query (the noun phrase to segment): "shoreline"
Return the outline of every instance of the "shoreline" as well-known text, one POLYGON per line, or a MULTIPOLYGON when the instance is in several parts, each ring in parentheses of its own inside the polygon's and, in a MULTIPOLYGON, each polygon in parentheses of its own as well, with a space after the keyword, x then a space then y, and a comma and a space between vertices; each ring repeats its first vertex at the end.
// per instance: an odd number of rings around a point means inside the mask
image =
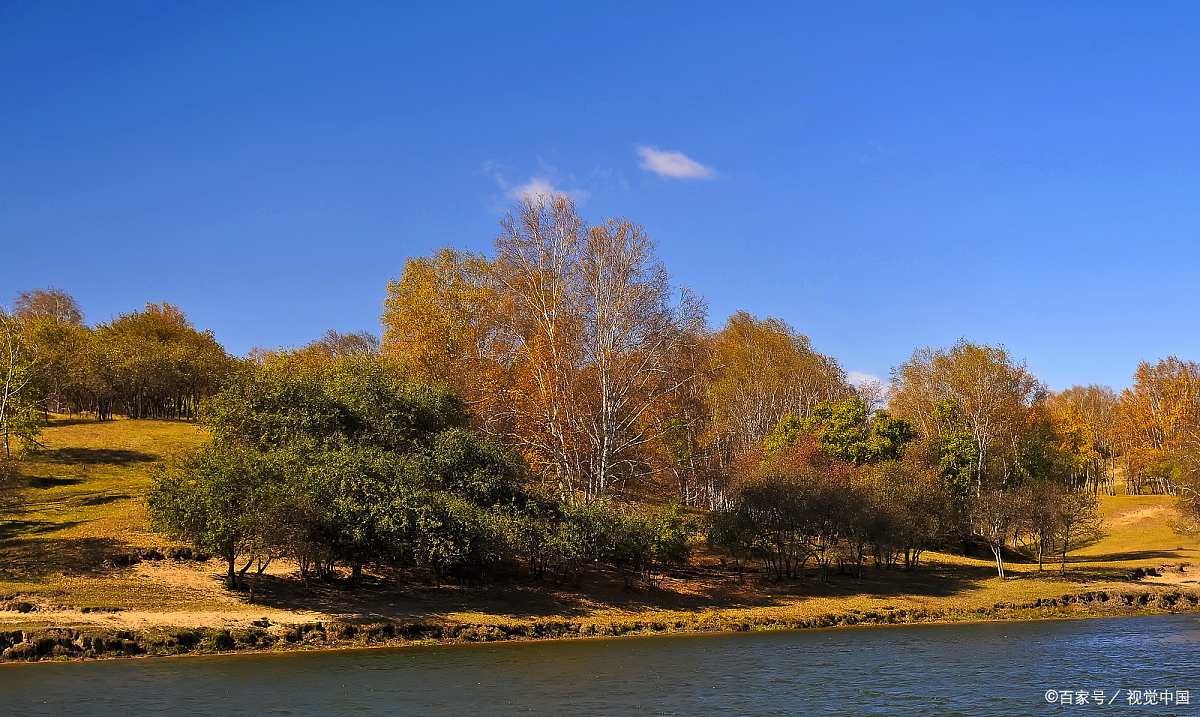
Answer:
POLYGON ((673 636, 765 631, 862 628, 1017 621, 1035 621, 1177 614, 1200 614, 1200 593, 1175 589, 1120 591, 1092 590, 1019 604, 1005 603, 974 609, 929 609, 853 610, 810 617, 761 615, 737 616, 718 610, 684 620, 575 621, 555 619, 509 623, 391 620, 358 623, 332 619, 291 625, 277 623, 242 629, 157 626, 140 630, 113 630, 94 625, 73 627, 47 626, 0 630, 0 664, 47 662, 75 662, 105 659, 265 654, 346 650, 574 640, 600 638, 673 636))

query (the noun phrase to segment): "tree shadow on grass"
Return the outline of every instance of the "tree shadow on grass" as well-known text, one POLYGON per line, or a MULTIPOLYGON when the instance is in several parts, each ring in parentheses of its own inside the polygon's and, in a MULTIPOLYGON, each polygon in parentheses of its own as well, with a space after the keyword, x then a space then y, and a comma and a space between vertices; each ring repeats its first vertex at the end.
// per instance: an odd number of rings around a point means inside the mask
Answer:
POLYGON ((870 566, 864 566, 859 574, 841 572, 834 566, 826 577, 811 567, 805 571, 803 579, 770 580, 761 573, 746 575, 742 584, 732 577, 724 580, 710 579, 701 582, 706 586, 696 594, 703 602, 724 604, 735 602, 748 606, 766 606, 800 598, 833 598, 857 596, 888 598, 915 596, 942 598, 963 594, 978 588, 979 582, 993 576, 996 571, 985 566, 956 566, 950 570, 921 565, 910 571, 870 566))
POLYGON ((85 521, 71 521, 67 522, 55 521, 21 520, 0 521, 0 541, 15 539, 30 538, 82 525, 85 521))
POLYGON ((1029 574, 1026 578, 1044 578, 1063 579, 1074 582, 1124 582, 1129 579, 1130 569, 1126 567, 1108 567, 1076 564, 1068 559, 1065 574, 1061 572, 1061 559, 1060 561, 1046 564, 1046 569, 1042 572, 1029 574))
POLYGON ((311 611, 337 615, 346 620, 365 622, 403 618, 438 618, 450 613, 476 611, 519 619, 546 619, 580 617, 593 613, 596 603, 628 605, 630 601, 640 602, 647 590, 625 591, 615 584, 596 585, 594 578, 588 580, 587 590, 549 580, 539 583, 531 581, 523 570, 498 569, 483 580, 472 580, 462 587, 451 577, 437 587, 422 571, 411 571, 398 586, 394 577, 366 574, 359 581, 310 579, 307 585, 296 575, 262 575, 255 589, 255 604, 282 609, 311 611))
POLYGON ((769 581, 760 573, 746 573, 740 582, 736 573, 724 568, 691 566, 671 571, 655 588, 639 583, 629 588, 619 571, 598 566, 585 569, 577 580, 533 582, 523 570, 509 569, 491 573, 486 581, 472 582, 462 590, 453 581, 439 588, 409 576, 398 590, 394 579, 367 575, 356 584, 346 580, 328 581, 310 580, 307 586, 295 575, 263 575, 255 590, 255 603, 276 608, 341 615, 346 620, 365 621, 413 617, 435 617, 457 612, 479 612, 524 620, 584 617, 606 607, 629 612, 664 610, 693 611, 716 607, 741 608, 782 606, 807 598, 873 597, 888 599, 904 596, 948 597, 969 593, 996 573, 990 566, 955 566, 951 569, 923 565, 911 572, 864 567, 861 578, 832 569, 827 583, 810 568, 802 582, 795 580, 769 581))
POLYGON ((56 487, 76 485, 80 484, 84 482, 84 478, 66 477, 31 477, 29 480, 29 487, 36 489, 47 489, 56 487))
POLYGON ((74 502, 74 505, 92 507, 130 499, 132 496, 128 494, 107 494, 105 495, 95 495, 83 498, 74 502))
POLYGON ((82 416, 77 416, 63 417, 60 415, 54 415, 46 424, 50 427, 63 427, 88 424, 97 425, 105 423, 94 417, 82 416))
MULTIPOLYGON (((22 582, 42 579, 57 574, 73 574, 94 572, 103 568, 104 561, 112 556, 129 552, 131 548, 127 542, 108 538, 60 538, 24 537, 0 541, 0 579, 22 582)), ((66 527, 61 523, 56 523, 55 528, 66 527)))
POLYGON ((159 456, 145 452, 125 449, 67 447, 42 451, 39 456, 43 462, 60 464, 113 465, 127 466, 136 463, 158 461, 159 456))
POLYGON ((463 590, 449 583, 439 587, 406 582, 398 588, 393 579, 375 575, 364 575, 359 581, 310 579, 307 584, 294 575, 262 575, 255 588, 255 604, 281 609, 308 611, 339 615, 352 621, 368 621, 420 616, 434 616, 462 610, 480 609, 481 603, 502 602, 519 602, 531 606, 535 612, 542 606, 547 614, 566 615, 571 607, 552 601, 551 596, 530 591, 517 600, 509 584, 491 582, 463 590))
POLYGON ((1175 550, 1152 550, 1132 551, 1094 555, 1080 555, 1072 553, 1068 557, 1068 566, 1076 562, 1094 563, 1135 561, 1157 559, 1177 560, 1188 557, 1180 554, 1179 548, 1175 550))

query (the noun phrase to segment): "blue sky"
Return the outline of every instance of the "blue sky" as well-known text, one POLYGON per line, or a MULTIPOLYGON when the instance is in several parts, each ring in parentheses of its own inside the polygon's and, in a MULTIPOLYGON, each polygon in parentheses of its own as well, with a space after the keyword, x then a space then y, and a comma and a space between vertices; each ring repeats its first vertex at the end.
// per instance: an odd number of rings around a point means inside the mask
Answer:
POLYGON ((376 329, 386 284, 406 258, 445 245, 488 252, 500 218, 521 186, 549 186, 579 197, 585 217, 625 216, 645 224, 674 278, 707 297, 714 326, 736 309, 785 319, 853 372, 883 376, 917 347, 949 345, 959 337, 1005 345, 1055 389, 1082 382, 1126 386, 1138 361, 1171 354, 1200 360, 1196 297, 1200 211, 1200 9, 1185 3, 767 3, 591 4, 115 3, 10 2, 0 5, 0 302, 11 302, 18 290, 53 285, 75 294, 93 322, 158 299, 177 303, 237 355, 259 346, 300 345, 327 330, 376 329))

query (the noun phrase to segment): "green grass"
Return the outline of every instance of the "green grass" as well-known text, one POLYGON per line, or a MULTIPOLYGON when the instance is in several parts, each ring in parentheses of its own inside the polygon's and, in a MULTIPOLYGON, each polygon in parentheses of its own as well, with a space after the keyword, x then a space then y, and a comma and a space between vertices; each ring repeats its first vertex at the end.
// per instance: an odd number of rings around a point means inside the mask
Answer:
MULTIPOLYGON (((206 436, 195 424, 179 421, 118 421, 54 420, 44 433, 47 450, 18 463, 28 485, 0 505, 0 600, 28 596, 46 611, 24 615, 0 612, 0 622, 51 620, 56 606, 118 608, 160 618, 160 624, 185 624, 200 618, 170 616, 186 613, 220 613, 243 622, 268 614, 273 620, 310 619, 313 614, 365 619, 416 618, 510 625, 564 617, 595 624, 633 620, 695 621, 696 616, 787 621, 831 614, 903 609, 965 614, 1001 603, 1023 603, 1089 590, 1131 591, 1147 589, 1126 579, 1133 568, 1200 563, 1198 547, 1170 531, 1171 498, 1162 496, 1117 496, 1101 498, 1108 536, 1072 555, 1066 577, 1060 577, 1052 558, 1041 573, 1032 561, 1010 563, 1008 579, 997 579, 990 556, 967 557, 938 553, 927 554, 917 572, 866 569, 862 581, 837 575, 826 585, 811 577, 803 583, 769 584, 752 575, 744 584, 719 566, 719 556, 700 553, 690 566, 657 591, 623 591, 620 580, 595 572, 580 587, 553 584, 533 585, 517 577, 461 592, 453 587, 410 586, 400 595, 382 583, 374 589, 355 590, 317 585, 307 589, 285 575, 276 575, 264 588, 262 605, 247 605, 242 596, 220 590, 218 564, 177 563, 114 568, 104 559, 140 548, 168 546, 170 541, 147 530, 140 497, 156 463, 198 445, 206 436)), ((70 619, 106 620, 106 613, 75 614, 70 619)), ((1194 591, 1195 583, 1174 586, 1194 591)))
POLYGON ((103 571, 104 559, 139 548, 161 546, 169 542, 147 529, 140 496, 149 482, 152 466, 199 444, 205 438, 201 430, 192 423, 171 421, 119 420, 115 421, 57 420, 43 433, 46 450, 18 462, 18 468, 27 487, 8 497, 0 508, 0 592, 12 592, 67 576, 93 575, 103 571))

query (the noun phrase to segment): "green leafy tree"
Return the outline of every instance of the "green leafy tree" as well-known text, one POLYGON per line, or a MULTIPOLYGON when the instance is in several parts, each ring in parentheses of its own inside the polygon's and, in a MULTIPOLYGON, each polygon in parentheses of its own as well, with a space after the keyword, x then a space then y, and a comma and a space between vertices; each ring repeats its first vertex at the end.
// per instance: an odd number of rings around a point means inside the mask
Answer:
POLYGON ((212 544, 206 534, 186 527, 212 512, 220 526, 242 526, 233 519, 243 511, 257 533, 220 543, 222 554, 249 543, 262 553, 293 555, 300 564, 302 575, 332 576, 337 565, 349 566, 356 579, 367 565, 428 567, 439 580, 447 574, 467 575, 502 555, 504 518, 526 502, 522 472, 501 446, 468 430, 462 403, 448 391, 413 383, 377 358, 352 355, 336 358, 302 352, 276 355, 259 367, 246 366, 203 408, 202 419, 212 432, 213 441, 177 470, 162 475, 146 498, 153 511, 165 517, 155 524, 193 543, 212 544), (197 500, 193 512, 179 513, 176 497, 188 485, 220 484, 239 464, 273 466, 273 477, 264 491, 232 490, 223 502, 197 500))
POLYGON ((964 500, 970 493, 973 482, 973 471, 978 467, 978 447, 970 428, 959 416, 957 404, 952 400, 945 400, 936 404, 933 411, 933 419, 938 429, 934 440, 937 456, 937 466, 939 475, 945 487, 954 495, 964 500))
POLYGON ((713 549, 727 553, 731 558, 740 580, 746 562, 751 559, 754 550, 757 526, 747 511, 719 509, 711 512, 707 517, 705 524, 705 537, 708 544, 713 549))
POLYGON ((913 425, 905 419, 894 416, 887 411, 881 410, 876 412, 872 418, 869 442, 871 446, 873 461, 882 461, 899 460, 904 458, 910 445, 919 439, 920 435, 913 425))
POLYGON ((768 458, 785 447, 795 445, 801 436, 808 434, 815 436, 820 449, 825 454, 859 465, 902 458, 908 447, 919 435, 908 421, 894 417, 885 411, 880 411, 869 420, 866 404, 858 396, 841 401, 821 401, 813 410, 809 418, 803 421, 791 414, 785 415, 764 441, 764 455, 768 458))
POLYGON ((649 560, 646 567, 647 582, 652 585, 657 585, 668 566, 680 565, 686 562, 691 552, 691 541, 697 531, 696 523, 678 502, 673 502, 664 508, 650 512, 643 518, 649 530, 649 560))
POLYGON ((32 450, 39 446, 38 438, 42 425, 42 415, 37 406, 35 389, 40 362, 36 345, 32 342, 28 324, 0 308, 0 431, 3 435, 5 460, 12 456, 12 439, 18 439, 20 453, 32 450))
POLYGON ((270 548, 274 510, 281 503, 276 498, 281 482, 266 456, 238 445, 210 444, 158 471, 144 497, 151 528, 225 559, 227 566, 226 581, 230 589, 237 588, 240 576, 235 566, 240 557, 247 560, 241 574, 270 548))

